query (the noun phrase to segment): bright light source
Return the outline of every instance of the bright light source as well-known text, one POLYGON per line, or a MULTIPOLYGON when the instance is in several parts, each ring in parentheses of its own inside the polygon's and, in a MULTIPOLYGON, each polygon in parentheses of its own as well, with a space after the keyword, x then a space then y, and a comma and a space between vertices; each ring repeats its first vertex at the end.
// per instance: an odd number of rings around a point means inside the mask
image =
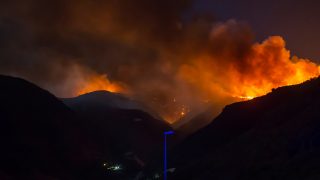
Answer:
POLYGON ((115 166, 111 166, 106 169, 113 171, 118 171, 122 170, 122 169, 121 165, 113 165, 115 166))

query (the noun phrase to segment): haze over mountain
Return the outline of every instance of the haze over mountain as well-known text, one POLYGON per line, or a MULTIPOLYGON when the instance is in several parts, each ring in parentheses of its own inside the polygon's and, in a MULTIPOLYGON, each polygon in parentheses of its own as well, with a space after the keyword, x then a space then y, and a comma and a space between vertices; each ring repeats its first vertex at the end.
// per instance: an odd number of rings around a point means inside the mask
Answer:
POLYGON ((113 93, 108 91, 104 91, 102 90, 100 91, 96 91, 81 95, 75 98, 62 98, 63 102, 69 106, 76 106, 78 107, 82 105, 85 106, 92 105, 94 104, 98 106, 103 106, 109 108, 133 109, 144 109, 143 104, 139 103, 138 102, 128 98, 123 95, 118 93, 113 93))
POLYGON ((77 96, 78 97, 70 98, 62 98, 62 100, 67 106, 78 109, 88 108, 88 106, 94 106, 108 108, 131 109, 140 110, 152 114, 152 116, 158 118, 156 119, 161 119, 161 118, 156 112, 145 105, 141 102, 135 100, 123 94, 110 92, 103 90, 99 90, 101 91, 96 91, 77 96))
POLYGON ((183 119, 175 123, 171 125, 176 128, 174 129, 177 131, 185 136, 192 134, 197 131, 209 124, 219 113, 220 112, 217 112, 215 108, 209 107, 203 111, 189 118, 183 119))

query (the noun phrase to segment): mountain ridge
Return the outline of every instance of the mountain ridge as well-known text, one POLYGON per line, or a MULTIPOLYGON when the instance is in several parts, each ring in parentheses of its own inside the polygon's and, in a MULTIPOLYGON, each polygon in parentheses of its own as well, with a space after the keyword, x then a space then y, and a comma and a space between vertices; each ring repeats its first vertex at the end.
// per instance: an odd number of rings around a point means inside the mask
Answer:
POLYGON ((103 108, 101 109, 94 107, 93 112, 103 113, 95 119, 92 115, 87 116, 75 109, 68 107, 59 99, 45 90, 25 80, 18 78, 0 75, 0 82, 3 86, 0 90, 0 138, 1 142, 0 155, 0 179, 85 179, 131 179, 143 167, 148 158, 161 146, 162 132, 169 127, 165 124, 145 112, 135 109, 103 108), (120 166, 121 171, 117 172, 112 168, 120 166))
POLYGON ((173 178, 198 179, 304 179, 300 177, 308 177, 313 178, 318 177, 318 173, 313 172, 313 163, 306 164, 304 168, 296 163, 298 157, 304 157, 298 161, 309 159, 306 157, 311 157, 311 151, 316 158, 320 152, 320 78, 315 78, 298 85, 282 87, 275 89, 267 95, 243 102, 234 103, 225 107, 220 115, 207 126, 194 134, 182 143, 179 147, 172 151, 172 166, 177 168, 177 171, 173 178), (291 172, 293 167, 299 170, 295 172, 291 172))

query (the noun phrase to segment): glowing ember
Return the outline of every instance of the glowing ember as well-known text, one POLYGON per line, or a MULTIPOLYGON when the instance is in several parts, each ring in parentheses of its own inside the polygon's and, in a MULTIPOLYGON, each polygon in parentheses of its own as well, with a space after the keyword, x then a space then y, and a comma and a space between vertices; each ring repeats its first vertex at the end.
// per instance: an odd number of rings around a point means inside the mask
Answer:
POLYGON ((180 116, 180 118, 182 118, 188 113, 188 109, 183 105, 181 109, 180 116))
POLYGON ((162 110, 159 110, 160 113, 163 119, 170 123, 174 123, 174 122, 183 118, 187 115, 190 111, 188 107, 184 105, 180 106, 179 103, 178 104, 176 100, 175 103, 176 101, 175 105, 177 106, 172 106, 174 105, 170 104, 170 107, 174 107, 173 108, 166 111, 162 110))
POLYGON ((236 96, 236 98, 239 98, 245 100, 250 100, 256 97, 252 96, 236 96))

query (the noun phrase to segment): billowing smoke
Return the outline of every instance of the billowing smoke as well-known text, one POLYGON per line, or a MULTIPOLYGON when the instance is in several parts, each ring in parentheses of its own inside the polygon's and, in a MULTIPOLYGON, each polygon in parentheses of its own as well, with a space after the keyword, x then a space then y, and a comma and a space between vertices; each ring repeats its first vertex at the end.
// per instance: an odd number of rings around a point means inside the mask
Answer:
POLYGON ((0 15, 0 73, 15 75, 28 79, 49 90, 60 97, 68 97, 100 89, 126 93, 153 108, 169 122, 173 122, 186 115, 197 112, 208 106, 212 106, 218 111, 227 103, 236 101, 242 98, 248 99, 265 94, 275 87, 299 83, 319 75, 319 69, 317 65, 306 59, 291 57, 289 51, 285 49, 285 42, 281 37, 273 36, 261 43, 254 43, 254 37, 249 27, 245 23, 232 20, 225 22, 215 21, 213 17, 203 14, 192 15, 187 12, 192 0, 107 0, 73 0, 67 1, 57 0, 53 1, 29 0, 17 1, 1 2, 0 15))

